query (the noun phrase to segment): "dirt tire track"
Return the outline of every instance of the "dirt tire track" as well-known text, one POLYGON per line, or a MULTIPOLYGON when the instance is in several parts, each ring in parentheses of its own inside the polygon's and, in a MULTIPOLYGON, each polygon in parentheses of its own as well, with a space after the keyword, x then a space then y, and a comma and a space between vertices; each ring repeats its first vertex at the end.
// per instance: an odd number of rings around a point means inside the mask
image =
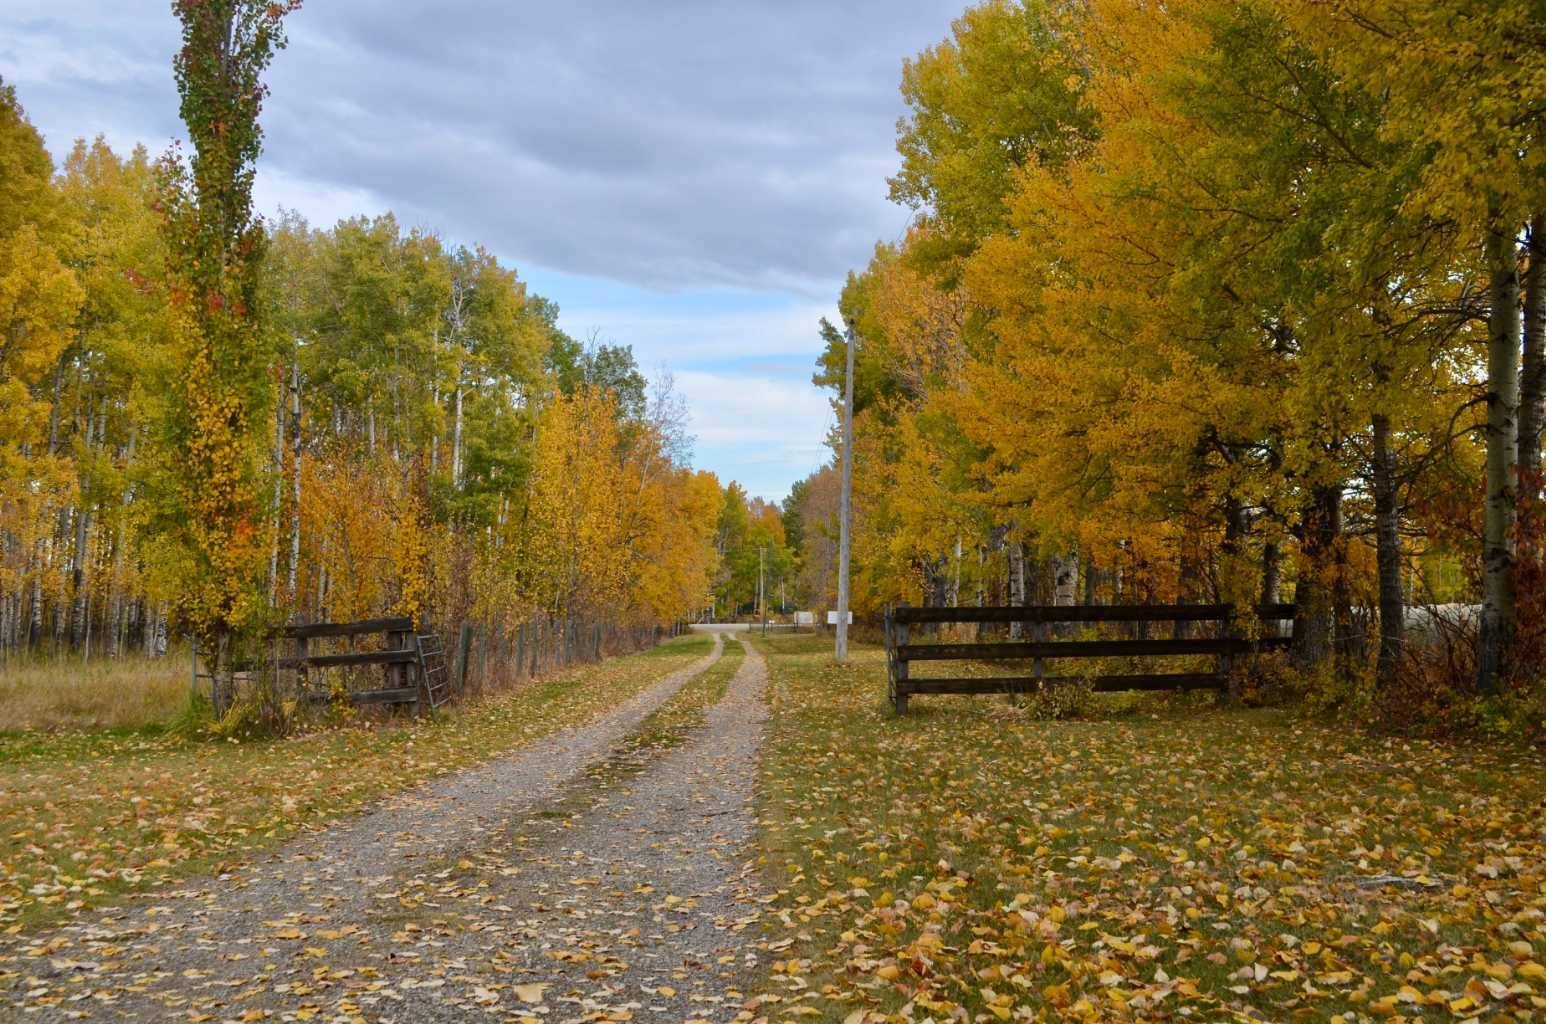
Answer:
POLYGON ((764 659, 747 644, 746 655, 724 698, 707 710, 703 726, 573 820, 534 832, 530 827, 492 842, 459 884, 459 898, 443 907, 449 927, 425 938, 465 967, 441 986, 408 990, 397 1020, 453 1022, 475 1010, 540 1015, 554 1024, 594 1021, 730 1021, 742 1008, 741 982, 757 972, 760 954, 755 945, 762 887, 751 844, 756 830, 754 791, 767 714, 763 696, 767 675, 764 659), (547 984, 538 1004, 520 1000, 517 985, 547 984))
MULTIPOLYGON (((165 889, 45 934, 6 941, 12 968, 74 997, 55 1007, 28 1006, 26 1020, 167 1020, 171 1012, 182 1018, 218 1020, 239 1017, 247 1007, 275 1007, 273 987, 284 974, 316 978, 304 941, 287 941, 273 923, 290 916, 298 932, 309 933, 308 919, 329 933, 349 925, 360 954, 339 949, 341 959, 369 958, 371 929, 362 925, 383 902, 380 890, 435 859, 452 857, 481 845, 491 833, 504 836, 517 818, 555 797, 590 765, 601 760, 651 713, 721 656, 724 638, 716 632, 711 654, 663 679, 584 726, 546 738, 535 745, 392 796, 374 810, 282 845, 267 857, 225 879, 202 881, 197 888, 165 889), (42 957, 19 955, 27 947, 55 947, 42 957)), ((31 984, 22 984, 0 1004, 18 1010, 31 984)), ((277 999, 299 1007, 301 999, 277 999)), ((383 1020, 414 1019, 388 1014, 383 1020)))

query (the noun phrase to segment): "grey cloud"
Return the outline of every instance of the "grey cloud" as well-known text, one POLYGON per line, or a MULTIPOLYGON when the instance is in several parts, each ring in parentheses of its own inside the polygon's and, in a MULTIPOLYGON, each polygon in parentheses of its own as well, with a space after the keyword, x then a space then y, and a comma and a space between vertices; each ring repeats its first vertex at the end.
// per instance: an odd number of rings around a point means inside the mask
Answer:
MULTIPOLYGON (((276 58, 267 113, 265 166, 321 186, 369 190, 410 222, 436 226, 454 238, 481 241, 516 262, 668 289, 724 285, 829 295, 841 272, 866 258, 874 238, 896 235, 904 216, 885 201, 883 176, 895 165, 891 147, 900 60, 946 34, 957 2, 751 3, 664 0, 652 3, 381 3, 370 0, 311 0, 290 22, 291 48, 276 58)), ((0 74, 17 79, 23 100, 60 152, 67 136, 104 130, 115 140, 142 136, 154 146, 179 130, 168 62, 178 37, 169 12, 159 4, 130 13, 121 5, 70 0, 44 5, 24 0, 22 12, 0 13, 0 74)))

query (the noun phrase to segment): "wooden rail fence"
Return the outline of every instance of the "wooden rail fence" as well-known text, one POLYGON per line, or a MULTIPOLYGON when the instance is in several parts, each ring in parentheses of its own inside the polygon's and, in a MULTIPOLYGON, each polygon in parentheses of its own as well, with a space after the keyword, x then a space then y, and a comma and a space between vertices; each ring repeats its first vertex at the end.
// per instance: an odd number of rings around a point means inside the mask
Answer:
MULTIPOLYGON (((1239 635, 1237 615, 1232 605, 1097 605, 981 607, 897 607, 886 612, 885 629, 889 697, 899 715, 906 712, 909 697, 916 694, 1029 694, 1054 686, 1089 682, 1097 693, 1136 690, 1219 689, 1226 687, 1234 656, 1289 646, 1293 637, 1274 633, 1251 639, 1239 635), (1110 657, 1169 658, 1211 656, 1216 660, 1212 672, 1141 672, 1084 676, 1047 675, 1045 661, 1110 657), (969 643, 911 641, 911 626, 970 623, 1001 625, 1018 624, 1031 627, 1033 639, 969 643), (1031 674, 966 677, 913 677, 913 662, 1031 662, 1031 674), (1137 635, 1114 639, 1050 639, 1048 626, 1124 623, 1134 635, 1147 633, 1147 623, 1176 623, 1175 636, 1163 639, 1137 635), (1189 630, 1210 628, 1214 636, 1188 636, 1189 630)), ((1262 622, 1271 625, 1295 617, 1293 604, 1273 604, 1257 609, 1262 622)))
POLYGON ((433 709, 446 701, 450 692, 442 641, 438 634, 417 632, 410 617, 389 617, 346 623, 324 623, 284 626, 275 635, 294 644, 290 656, 275 658, 275 669, 294 671, 297 675, 296 691, 316 700, 330 695, 312 690, 309 677, 310 670, 339 667, 380 666, 384 667, 384 686, 347 691, 346 698, 356 704, 426 704, 433 709), (346 639, 352 649, 356 637, 385 634, 382 648, 338 653, 310 653, 310 642, 325 639, 346 639))

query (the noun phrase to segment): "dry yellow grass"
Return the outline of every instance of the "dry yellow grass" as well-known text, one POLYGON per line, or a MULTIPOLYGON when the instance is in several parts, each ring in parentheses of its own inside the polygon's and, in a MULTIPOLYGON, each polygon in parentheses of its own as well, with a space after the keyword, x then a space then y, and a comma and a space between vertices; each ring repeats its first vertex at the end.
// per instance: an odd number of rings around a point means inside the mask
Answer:
POLYGON ((16 661, 0 664, 0 732, 76 730, 81 729, 136 729, 166 724, 188 705, 189 681, 187 658, 173 655, 157 659, 141 658, 81 660, 77 657, 16 661))

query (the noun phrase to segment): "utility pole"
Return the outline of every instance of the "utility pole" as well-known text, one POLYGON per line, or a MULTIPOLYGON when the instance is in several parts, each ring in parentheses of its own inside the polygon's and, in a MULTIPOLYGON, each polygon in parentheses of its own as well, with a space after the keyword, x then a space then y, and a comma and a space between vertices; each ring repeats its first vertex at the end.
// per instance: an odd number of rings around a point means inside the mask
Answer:
POLYGON ((759 548, 758 610, 758 612, 762 620, 762 632, 766 636, 767 628, 766 593, 764 579, 766 545, 759 548))
POLYGON ((840 497, 840 538, 835 659, 839 664, 847 661, 848 637, 852 472, 854 354, 856 339, 852 322, 846 324, 846 362, 842 441, 843 452, 840 497))

